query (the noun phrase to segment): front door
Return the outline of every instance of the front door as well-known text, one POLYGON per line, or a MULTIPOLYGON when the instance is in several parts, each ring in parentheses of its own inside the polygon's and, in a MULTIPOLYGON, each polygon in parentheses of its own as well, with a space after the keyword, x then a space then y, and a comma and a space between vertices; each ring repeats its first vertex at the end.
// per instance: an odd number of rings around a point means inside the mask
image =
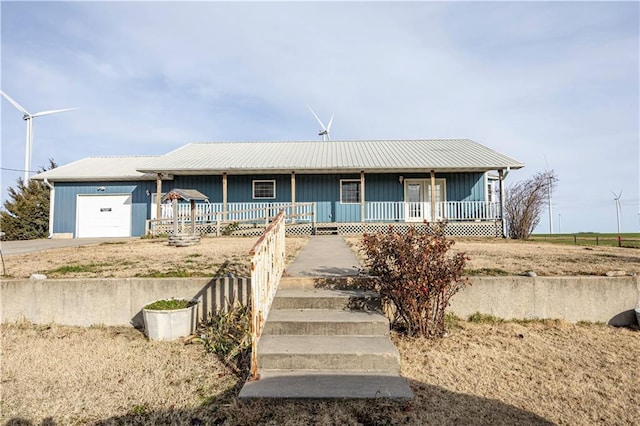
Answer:
MULTIPOLYGON (((405 182, 405 220, 408 222, 413 222, 432 221, 431 214, 431 181, 426 179, 407 179, 405 182)), ((436 193, 436 219, 442 219, 442 205, 445 200, 445 179, 436 179, 435 191, 436 193)))
POLYGON ((407 181, 405 191, 406 189, 406 194, 405 199, 407 203, 406 206, 406 221, 416 222, 417 221, 423 221, 424 216, 425 198, 424 199, 425 191, 425 181, 407 181))

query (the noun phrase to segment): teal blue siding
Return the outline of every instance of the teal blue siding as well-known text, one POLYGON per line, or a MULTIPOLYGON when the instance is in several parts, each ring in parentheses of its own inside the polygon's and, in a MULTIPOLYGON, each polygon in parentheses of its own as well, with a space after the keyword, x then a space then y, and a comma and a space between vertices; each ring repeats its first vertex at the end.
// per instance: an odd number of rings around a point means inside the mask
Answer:
MULTIPOLYGON (((115 182, 55 183, 55 195, 53 233, 76 233, 76 202, 78 194, 132 194, 132 236, 142 236, 145 231, 145 221, 151 217, 151 196, 146 193, 155 193, 156 181, 115 182), (105 186, 105 192, 98 192, 96 188, 105 186)), ((360 179, 360 174, 296 174, 296 202, 317 202, 317 221, 321 223, 325 222, 360 222, 361 204, 341 204, 340 199, 340 179, 360 179)), ((291 202, 291 174, 274 174, 272 175, 228 175, 228 202, 291 202), (252 180, 272 180, 276 180, 276 199, 252 199, 252 180)), ((430 179, 430 173, 415 173, 365 174, 365 201, 404 201, 404 185, 400 183, 400 175, 405 179, 430 179)), ((448 201, 485 201, 485 184, 484 173, 437 173, 435 178, 446 178, 446 197, 448 201)), ((222 203, 222 175, 210 176, 176 176, 172 181, 163 181, 163 193, 174 188, 196 189, 209 197, 210 203, 222 203)))
POLYGON ((228 202, 291 202, 291 175, 279 175, 232 175, 228 176, 227 184, 228 202), (253 199, 253 180, 276 180, 276 186, 275 191, 276 198, 270 199, 253 199))
POLYGON ((208 175, 206 176, 175 176, 173 181, 167 181, 169 190, 174 188, 185 189, 194 189, 209 197, 209 201, 212 203, 220 203, 223 201, 222 192, 222 175, 208 175))
MULTIPOLYGON (((400 175, 405 179, 421 179, 430 180, 430 173, 421 174, 411 173, 406 174, 369 174, 365 175, 365 189, 366 201, 404 201, 404 185, 400 183, 400 175)), ((484 183, 484 173, 436 173, 436 179, 446 179, 446 197, 447 201, 484 201, 485 194, 484 183)))
POLYGON ((342 204, 340 201, 340 179, 360 179, 359 174, 336 174, 332 175, 300 174, 296 176, 296 202, 317 202, 317 222, 360 222, 360 204, 342 204))
POLYGON ((437 177, 444 177, 446 181, 447 201, 485 201, 485 184, 484 173, 448 173, 441 176, 437 174, 437 177))
MULTIPOLYGON (((382 202, 385 201, 403 201, 404 197, 404 186, 400 183, 399 178, 402 174, 365 174, 365 197, 366 201, 382 202)), ((410 175, 405 176, 409 177, 410 175)))
POLYGON ((361 214, 361 204, 342 204, 338 202, 336 205, 336 209, 335 222, 360 222, 361 214))
MULTIPOLYGON (((155 192, 156 186, 155 181, 140 181, 138 182, 115 182, 55 183, 54 219, 53 228, 53 233, 72 233, 75 238, 76 226, 76 219, 77 195, 82 194, 90 194, 94 195, 107 194, 132 194, 132 215, 131 230, 132 236, 140 236, 145 234, 145 221, 150 218, 151 195, 147 195, 147 189, 150 193, 155 192), (97 187, 104 187, 105 191, 97 191, 97 187)), ((164 181, 163 186, 163 191, 168 190, 169 181, 164 181)))

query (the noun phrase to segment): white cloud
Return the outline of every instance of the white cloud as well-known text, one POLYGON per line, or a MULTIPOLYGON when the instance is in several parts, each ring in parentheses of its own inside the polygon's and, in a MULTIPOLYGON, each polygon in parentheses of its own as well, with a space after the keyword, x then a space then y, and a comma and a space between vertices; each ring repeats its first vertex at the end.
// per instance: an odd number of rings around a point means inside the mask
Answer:
MULTIPOLYGON (((159 154, 195 140, 314 139, 317 125, 304 106, 309 103, 325 120, 335 111, 333 137, 349 139, 469 137, 528 164, 528 168, 510 175, 511 180, 525 177, 544 169, 544 153, 561 178, 557 196, 558 208, 588 209, 588 213, 563 216, 565 230, 611 230, 606 207, 593 208, 593 199, 623 185, 625 194, 638 194, 638 83, 639 43, 638 4, 634 3, 280 3, 60 3, 2 3, 2 88, 24 105, 35 110, 79 105, 81 110, 41 119, 36 124, 34 167, 53 157, 62 164, 90 155, 159 154)), ((22 168, 25 125, 6 102, 2 103, 2 167, 22 168)), ((637 203, 626 212, 628 230, 637 231, 637 203)), ((20 173, 2 173, 3 194, 20 173)))

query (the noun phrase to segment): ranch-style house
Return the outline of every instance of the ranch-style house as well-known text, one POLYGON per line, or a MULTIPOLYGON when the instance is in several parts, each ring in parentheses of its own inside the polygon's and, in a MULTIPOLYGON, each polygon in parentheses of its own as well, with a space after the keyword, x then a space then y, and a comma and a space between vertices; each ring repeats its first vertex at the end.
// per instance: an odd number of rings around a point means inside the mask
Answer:
POLYGON ((335 233, 357 233, 394 225, 399 227, 446 220, 447 232, 454 235, 503 236, 503 182, 510 170, 522 168, 523 164, 474 141, 466 139, 436 140, 379 140, 191 143, 160 156, 90 157, 35 175, 33 179, 42 180, 51 187, 50 233, 52 237, 115 237, 140 236, 149 233, 172 233, 174 219, 179 221, 181 229, 196 229, 200 234, 230 232, 258 235, 281 208, 287 213, 287 232, 294 234, 330 232, 335 233), (202 195, 196 201, 183 198, 175 205, 160 202, 164 195, 175 189, 202 195))

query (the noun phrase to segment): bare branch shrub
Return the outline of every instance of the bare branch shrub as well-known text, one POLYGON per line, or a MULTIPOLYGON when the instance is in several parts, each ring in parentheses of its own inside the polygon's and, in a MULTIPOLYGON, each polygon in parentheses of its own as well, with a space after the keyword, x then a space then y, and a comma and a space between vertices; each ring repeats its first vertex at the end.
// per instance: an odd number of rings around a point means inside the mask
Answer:
POLYGON ((467 278, 462 278, 463 269, 468 258, 462 253, 453 254, 447 253, 455 241, 446 239, 444 232, 444 224, 432 224, 431 231, 419 231, 414 227, 403 233, 390 226, 386 232, 378 232, 374 234, 364 234, 363 249, 367 257, 366 264, 370 274, 379 278, 370 284, 373 289, 379 292, 383 302, 390 304, 394 312, 392 326, 402 329, 408 336, 442 337, 445 333, 445 311, 449 303, 450 298, 464 286, 471 284, 467 278))
POLYGON ((507 233, 510 238, 517 239, 528 239, 538 224, 542 215, 542 211, 548 204, 548 194, 553 191, 557 182, 557 178, 553 170, 542 173, 538 173, 529 179, 511 185, 505 192, 505 203, 504 210, 507 227, 507 233))

